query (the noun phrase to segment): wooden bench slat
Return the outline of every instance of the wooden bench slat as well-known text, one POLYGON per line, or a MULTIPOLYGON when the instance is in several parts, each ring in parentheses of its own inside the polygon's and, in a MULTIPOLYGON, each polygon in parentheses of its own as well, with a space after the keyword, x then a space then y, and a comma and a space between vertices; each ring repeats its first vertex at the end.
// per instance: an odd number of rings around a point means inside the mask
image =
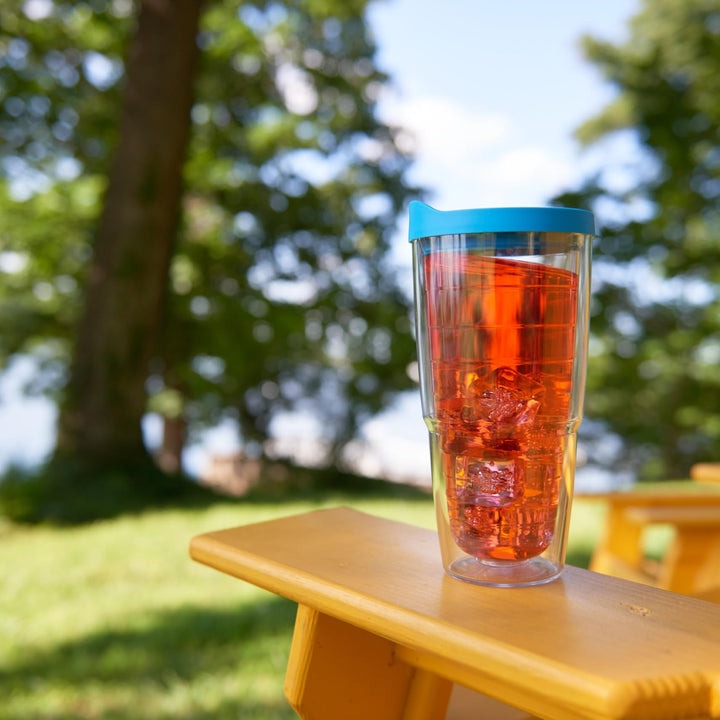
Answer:
POLYGON ((720 484, 688 482, 681 485, 669 482, 668 487, 639 485, 630 490, 601 493, 584 494, 577 496, 581 499, 603 501, 615 507, 631 506, 636 507, 644 506, 655 507, 670 506, 674 507, 685 506, 711 506, 720 507, 720 484))
POLYGON ((673 506, 645 507, 632 507, 625 510, 629 520, 641 524, 670 524, 678 526, 699 527, 709 527, 720 526, 720 506, 698 507, 683 506, 679 507, 673 506))
POLYGON ((690 471, 690 475, 693 480, 700 482, 711 482, 720 483, 720 463, 699 463, 692 466, 690 471))

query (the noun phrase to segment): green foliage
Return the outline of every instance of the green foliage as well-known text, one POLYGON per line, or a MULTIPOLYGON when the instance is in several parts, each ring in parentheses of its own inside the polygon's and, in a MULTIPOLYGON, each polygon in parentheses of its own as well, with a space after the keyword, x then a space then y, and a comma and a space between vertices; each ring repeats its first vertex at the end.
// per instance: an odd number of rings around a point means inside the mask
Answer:
MULTIPOLYGON (((395 145, 395 131, 375 118, 375 100, 387 79, 374 65, 375 46, 364 21, 365 0, 350 3, 334 0, 276 3, 208 2, 198 40, 201 50, 189 151, 184 168, 184 197, 177 252, 172 264, 161 350, 148 372, 149 409, 186 418, 193 433, 230 416, 238 422, 244 439, 262 442, 271 434, 272 420, 285 410, 309 413, 319 420, 331 456, 347 442, 363 421, 385 407, 396 392, 412 386, 405 369, 414 356, 407 299, 388 267, 387 254, 396 216, 412 192, 403 179, 409 160, 395 145)), ((134 21, 130 2, 42 2, 22 4, 0 0, 0 131, 7 141, 0 146, 0 212, 5 220, 0 231, 0 363, 15 353, 33 353, 47 365, 39 389, 55 392, 65 380, 102 195, 118 133, 119 104, 124 84, 124 52, 134 21)))
MULTIPOLYGON (((107 467, 99 467, 57 454, 52 460, 37 468, 11 467, 3 474, 0 484, 0 517, 18 524, 78 525, 128 514, 137 514, 164 507, 187 508, 201 508, 215 504, 224 497, 221 492, 181 475, 171 475, 161 471, 151 459, 107 467)), ((340 493, 346 498, 356 501, 368 497, 391 500, 423 501, 429 499, 429 492, 424 488, 367 477, 332 467, 308 468, 282 460, 263 462, 261 473, 263 481, 248 490, 242 497, 242 504, 294 503, 303 500, 309 502, 322 502, 340 493)))
POLYGON ((646 0, 639 15, 632 21, 630 39, 619 46, 587 38, 585 46, 588 57, 619 90, 619 99, 578 130, 581 140, 597 144, 621 133, 630 133, 642 146, 642 158, 625 168, 622 184, 602 173, 579 192, 567 195, 559 201, 593 207, 604 222, 594 254, 594 280, 589 373, 586 415, 621 438, 625 449, 619 458, 603 456, 601 444, 594 460, 619 468, 624 464, 644 480, 686 476, 692 463, 720 458, 720 209, 720 11, 712 0, 646 0))

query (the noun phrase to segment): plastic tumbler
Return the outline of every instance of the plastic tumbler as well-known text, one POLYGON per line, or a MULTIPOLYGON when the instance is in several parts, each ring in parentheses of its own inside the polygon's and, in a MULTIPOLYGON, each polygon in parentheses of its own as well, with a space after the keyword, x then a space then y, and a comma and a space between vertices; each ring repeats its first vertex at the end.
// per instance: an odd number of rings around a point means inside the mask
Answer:
POLYGON ((434 500, 444 569, 455 577, 478 584, 507 587, 541 584, 557 578, 563 568, 575 467, 577 430, 581 420, 586 378, 590 258, 595 219, 589 211, 558 207, 472 209, 441 212, 417 201, 410 204, 410 238, 413 249, 416 325, 422 407, 429 434, 434 500))

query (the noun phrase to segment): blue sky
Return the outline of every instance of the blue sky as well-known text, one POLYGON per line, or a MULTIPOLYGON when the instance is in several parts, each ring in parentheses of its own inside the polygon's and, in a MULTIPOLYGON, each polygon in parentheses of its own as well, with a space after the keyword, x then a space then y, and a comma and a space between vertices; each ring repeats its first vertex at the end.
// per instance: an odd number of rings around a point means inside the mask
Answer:
MULTIPOLYGON (((580 37, 587 33, 616 42, 627 37, 627 21, 641 7, 636 0, 604 0, 598 3, 573 0, 496 0, 378 0, 370 9, 370 23, 378 44, 378 64, 392 77, 392 88, 381 97, 380 110, 383 118, 407 128, 407 143, 411 143, 417 158, 410 179, 430 189, 429 201, 441 209, 486 206, 543 205, 554 193, 571 186, 600 162, 596 153, 583 153, 571 136, 577 126, 603 108, 613 98, 613 91, 584 59, 579 46, 580 37)), ((53 410, 42 400, 19 400, 16 379, 0 378, 0 471, 10 460, 35 461, 52 448, 53 410)), ((362 453, 371 464, 368 469, 381 469, 401 462, 407 473, 429 472, 426 432, 420 413, 419 399, 412 395, 399 404, 399 408, 368 426, 367 434, 376 454, 362 453)), ((225 428, 209 436, 205 446, 187 453, 188 470, 200 472, 210 452, 233 448, 233 432, 225 428)), ((399 219, 397 257, 402 264, 409 255, 404 238, 406 218, 399 219)))
POLYGON ((579 42, 584 33, 616 42, 627 37, 627 20, 639 9, 636 0, 605 0, 598 2, 511 0, 445 0, 442 4, 425 0, 394 0, 375 3, 370 18, 379 46, 379 63, 395 80, 395 92, 383 99, 383 112, 416 132, 418 161, 413 177, 434 190, 436 203, 446 209, 454 207, 540 204, 581 176, 594 161, 582 152, 571 136, 576 127, 606 105, 613 98, 613 90, 583 57, 579 42))

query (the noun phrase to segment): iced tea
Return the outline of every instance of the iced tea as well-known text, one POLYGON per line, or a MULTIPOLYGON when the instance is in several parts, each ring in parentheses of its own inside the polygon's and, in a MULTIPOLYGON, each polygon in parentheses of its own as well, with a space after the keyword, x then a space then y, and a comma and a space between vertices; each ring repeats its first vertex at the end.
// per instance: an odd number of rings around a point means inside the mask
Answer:
POLYGON ((541 554, 550 544, 555 526, 566 445, 575 430, 569 430, 575 342, 578 276, 573 272, 524 259, 435 252, 424 255, 430 369, 436 410, 435 417, 427 420, 431 433, 437 433, 451 528, 456 544, 468 554, 487 561, 524 560, 541 554))

